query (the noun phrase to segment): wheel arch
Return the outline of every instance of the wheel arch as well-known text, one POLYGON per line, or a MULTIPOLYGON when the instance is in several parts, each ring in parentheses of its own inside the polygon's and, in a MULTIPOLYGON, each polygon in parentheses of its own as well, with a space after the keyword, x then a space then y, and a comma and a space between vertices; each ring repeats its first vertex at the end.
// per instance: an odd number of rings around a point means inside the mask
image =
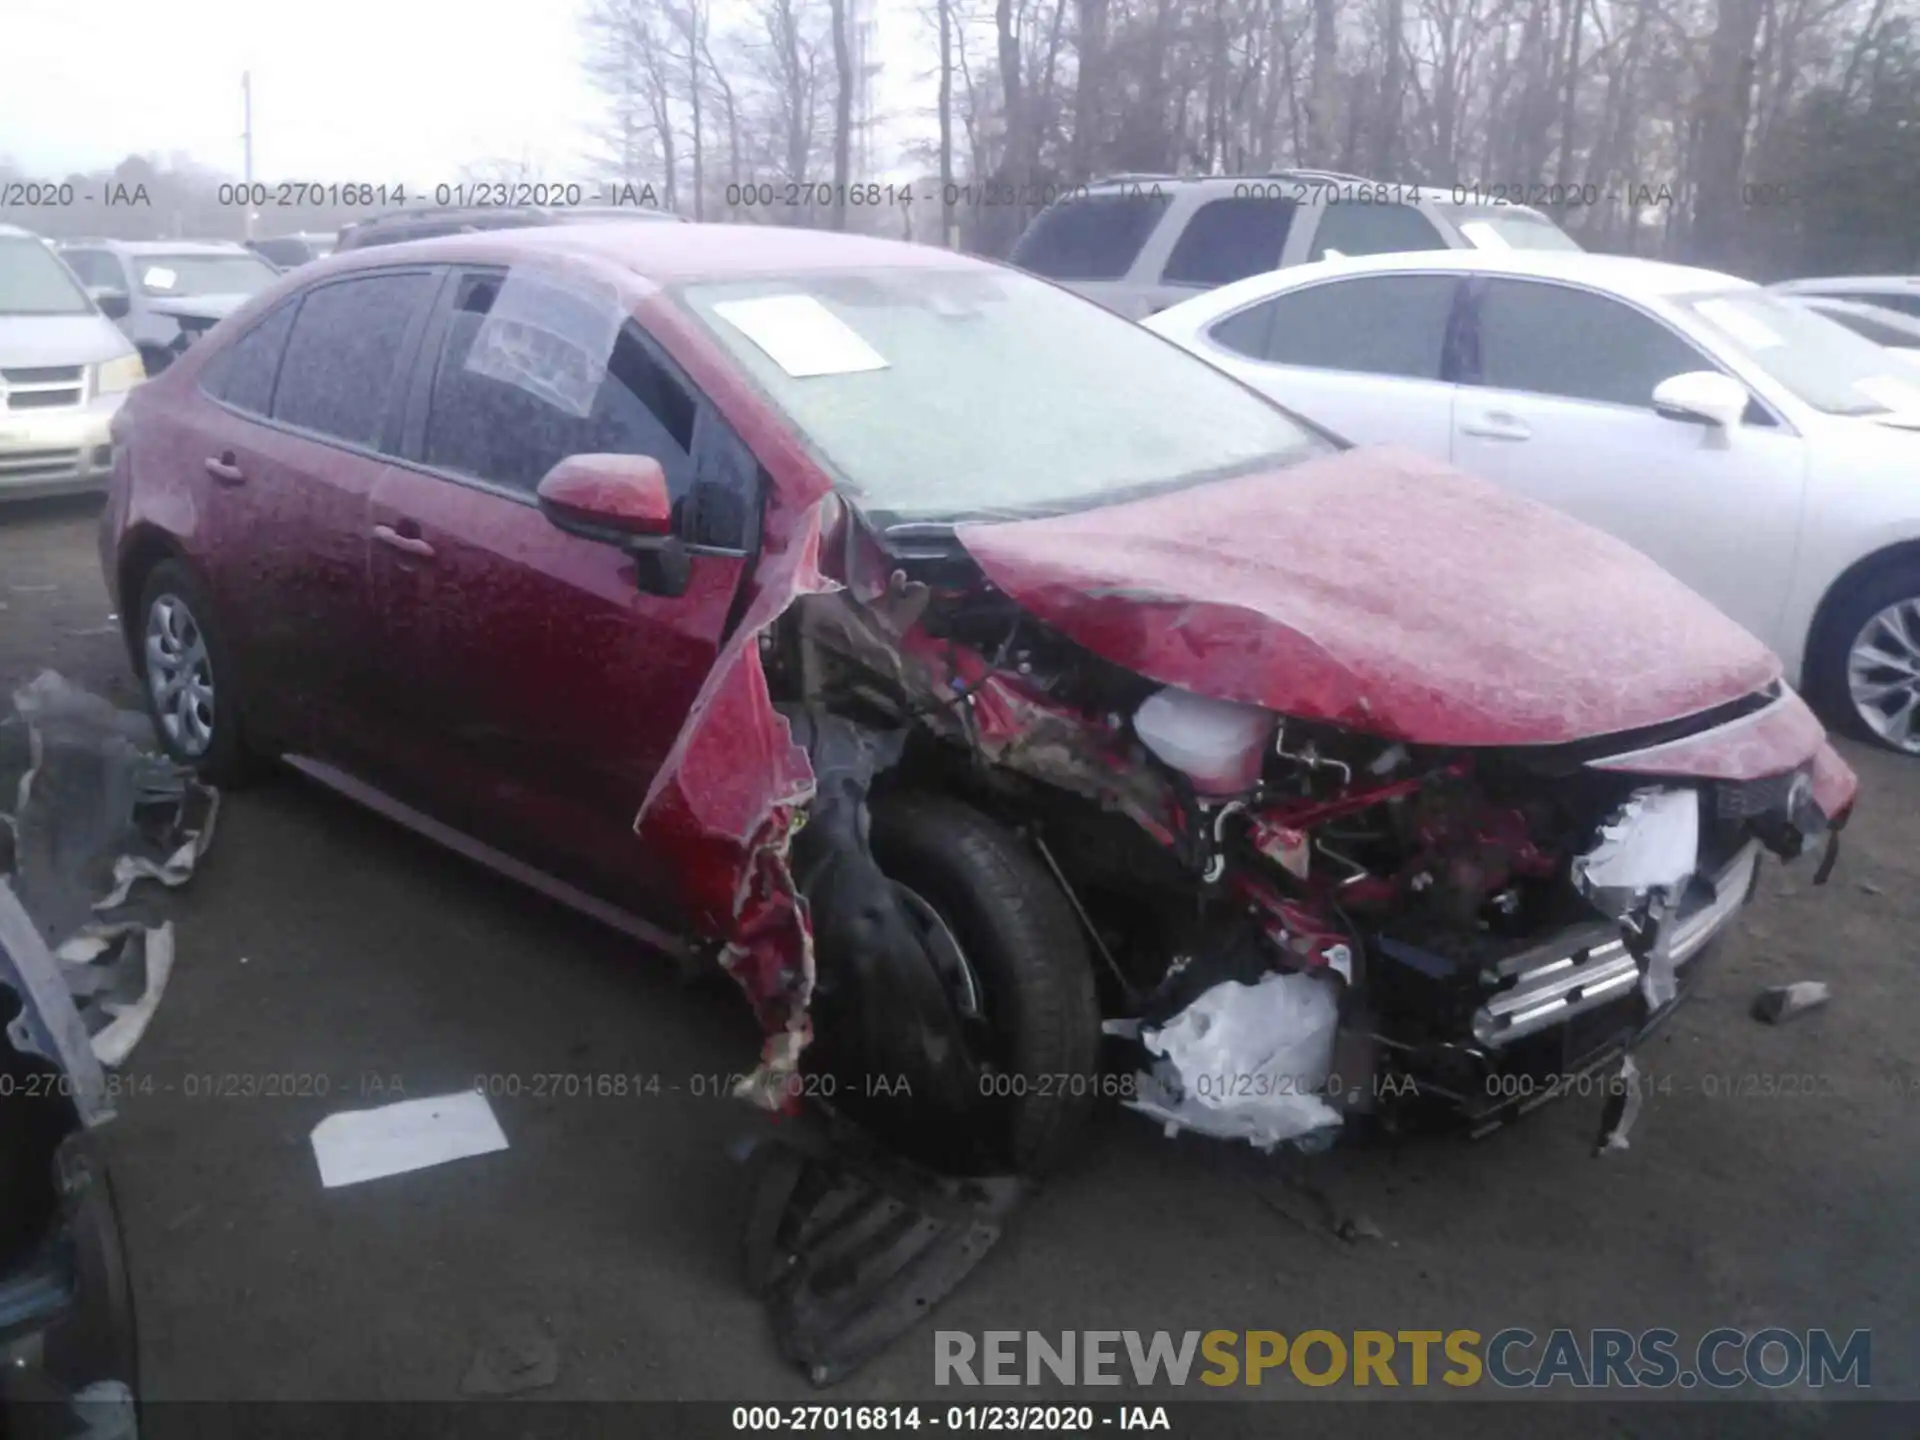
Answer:
POLYGON ((141 593, 148 575, 162 561, 172 559, 191 565, 185 554, 175 539, 159 526, 140 524, 122 540, 117 565, 117 583, 122 634, 131 654, 139 642, 139 627, 142 621, 138 613, 141 593))
POLYGON ((1809 673, 1820 647, 1826 639, 1836 612, 1855 589, 1885 573, 1905 567, 1920 569, 1920 537, 1889 544, 1856 560, 1831 582, 1816 606, 1806 634, 1801 666, 1802 679, 1809 673))

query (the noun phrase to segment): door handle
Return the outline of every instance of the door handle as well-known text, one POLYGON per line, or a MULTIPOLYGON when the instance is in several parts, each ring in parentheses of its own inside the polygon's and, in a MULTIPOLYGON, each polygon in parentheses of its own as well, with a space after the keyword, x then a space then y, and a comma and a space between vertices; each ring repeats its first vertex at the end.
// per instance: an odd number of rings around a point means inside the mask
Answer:
POLYGON ((404 535, 394 528, 385 524, 378 524, 373 527, 372 535, 375 539, 393 548, 412 555, 430 558, 435 554, 432 544, 417 536, 404 535))
POLYGON ((235 453, 229 450, 216 457, 207 457, 204 462, 207 473, 215 480, 223 485, 236 486, 245 483, 245 475, 236 462, 235 453))
POLYGON ((1508 441, 1523 441, 1531 438, 1531 429, 1524 421, 1508 412, 1487 412, 1461 424, 1463 433, 1477 437, 1508 441))

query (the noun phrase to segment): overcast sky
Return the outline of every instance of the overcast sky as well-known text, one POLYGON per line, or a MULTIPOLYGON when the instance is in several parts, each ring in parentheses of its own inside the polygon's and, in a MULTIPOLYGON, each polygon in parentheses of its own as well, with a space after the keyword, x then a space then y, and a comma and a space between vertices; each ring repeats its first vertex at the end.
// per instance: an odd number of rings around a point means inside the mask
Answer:
MULTIPOLYGON (((0 0, 0 152, 35 178, 59 179, 72 170, 111 165, 131 153, 167 155, 177 151, 238 176, 243 168, 241 74, 252 71, 255 175, 259 179, 405 184, 411 192, 456 179, 469 162, 526 160, 546 178, 596 179, 587 165, 599 104, 580 66, 578 0, 82 0, 0 0)), ((892 63, 875 103, 882 112, 910 112, 916 23, 891 0, 880 7, 881 51, 892 63)), ((893 159, 888 143, 878 143, 876 164, 893 159)))

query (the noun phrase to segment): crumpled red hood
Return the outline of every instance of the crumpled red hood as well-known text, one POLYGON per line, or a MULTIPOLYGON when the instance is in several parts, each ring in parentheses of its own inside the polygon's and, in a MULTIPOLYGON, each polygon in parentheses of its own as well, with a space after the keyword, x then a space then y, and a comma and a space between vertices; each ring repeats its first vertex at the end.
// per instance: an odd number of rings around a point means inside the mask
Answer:
POLYGON ((1290 468, 1049 519, 961 526, 957 536, 991 581, 1025 609, 1107 660, 1166 684, 1415 743, 1477 746, 1561 743, 1669 722, 1738 698, 1780 677, 1781 665, 1764 645, 1638 551, 1593 528, 1402 447, 1370 447, 1333 454, 1290 468))

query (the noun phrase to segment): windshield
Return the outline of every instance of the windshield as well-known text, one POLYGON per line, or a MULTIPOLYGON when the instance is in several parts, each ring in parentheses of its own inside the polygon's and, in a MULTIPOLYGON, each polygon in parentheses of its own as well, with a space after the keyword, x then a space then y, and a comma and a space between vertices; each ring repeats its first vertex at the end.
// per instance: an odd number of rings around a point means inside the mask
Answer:
POLYGON ((1170 343, 1092 303, 1015 271, 912 268, 683 285, 677 293, 808 440, 877 523, 946 522, 1057 513, 1293 461, 1332 447, 1284 412, 1170 343))
POLYGON ((133 267, 143 293, 158 297, 193 297, 220 294, 251 295, 275 279, 278 272, 254 254, 187 254, 146 254, 134 258, 133 267))
POLYGON ((1527 250, 1582 251, 1583 247, 1548 218, 1535 212, 1507 206, 1443 204, 1437 207, 1476 248, 1491 250, 1527 250))
POLYGON ((1758 290, 1674 297, 1681 308, 1706 325, 1721 344, 1745 357, 1810 407, 1830 415, 1859 416, 1920 412, 1920 390, 1888 351, 1813 310, 1758 290))
POLYGON ((72 273, 39 239, 28 236, 0 237, 0 315, 76 315, 93 313, 95 307, 72 273))

